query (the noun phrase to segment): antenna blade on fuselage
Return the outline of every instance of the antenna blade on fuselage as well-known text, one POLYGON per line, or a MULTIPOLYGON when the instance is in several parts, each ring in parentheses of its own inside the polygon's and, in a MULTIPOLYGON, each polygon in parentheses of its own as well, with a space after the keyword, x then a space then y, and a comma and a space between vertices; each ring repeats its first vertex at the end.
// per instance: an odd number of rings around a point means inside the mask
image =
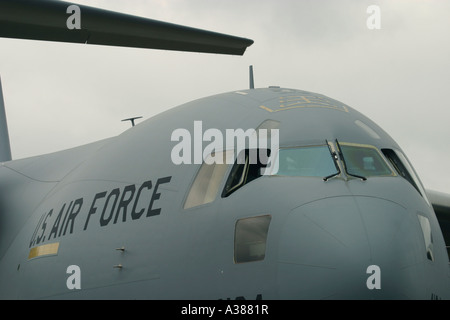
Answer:
POLYGON ((243 55, 247 47, 252 44, 253 40, 164 22, 126 14, 66 2, 50 0, 0 0, 0 37, 78 43, 170 50, 238 55, 243 55))

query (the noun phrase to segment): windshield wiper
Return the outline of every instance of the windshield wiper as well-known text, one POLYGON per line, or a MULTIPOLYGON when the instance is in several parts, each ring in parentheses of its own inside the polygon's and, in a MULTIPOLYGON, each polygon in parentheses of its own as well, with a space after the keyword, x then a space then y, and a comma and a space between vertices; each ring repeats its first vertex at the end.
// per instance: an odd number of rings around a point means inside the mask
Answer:
POLYGON ((347 167, 343 153, 340 145, 337 139, 336 140, 336 144, 338 148, 339 156, 344 165, 344 168, 347 175, 350 176, 361 179, 362 181, 366 181, 367 179, 366 177, 354 174, 349 173, 347 169, 347 167))
POLYGON ((330 153, 333 159, 337 172, 337 173, 332 174, 323 178, 324 181, 327 181, 332 178, 337 176, 342 173, 341 172, 340 168, 338 164, 338 158, 337 153, 332 151, 330 146, 328 142, 328 140, 326 140, 326 143, 328 147, 330 153))

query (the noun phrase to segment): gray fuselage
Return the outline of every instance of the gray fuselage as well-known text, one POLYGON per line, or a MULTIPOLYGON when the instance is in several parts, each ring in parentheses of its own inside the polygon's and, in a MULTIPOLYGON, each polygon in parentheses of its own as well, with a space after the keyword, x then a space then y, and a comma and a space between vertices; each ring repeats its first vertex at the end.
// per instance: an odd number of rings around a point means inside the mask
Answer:
MULTIPOLYGON (((387 133, 369 119, 345 104, 316 93, 275 87, 226 93, 197 100, 172 109, 139 124, 116 137, 57 153, 3 163, 0 168, 0 298, 7 299, 236 299, 429 299, 450 298, 450 268, 444 241, 437 219, 420 183, 400 148, 387 133), (170 139, 174 129, 183 128, 194 134, 194 121, 202 121, 203 129, 255 129, 267 120, 278 123, 280 150, 304 151, 306 147, 321 146, 337 174, 327 179, 310 168, 294 169, 293 173, 260 175, 239 184, 228 194, 223 193, 234 165, 228 164, 213 198, 200 204, 186 208, 186 200, 202 164, 174 164, 170 156, 176 143, 170 139), (387 173, 369 174, 372 157, 363 156, 365 180, 350 174, 350 164, 359 149, 372 153, 381 160, 387 173), (395 161, 402 161, 405 168, 396 167, 395 161), (402 175, 407 170, 409 179, 402 175)), ((293 157, 286 157, 288 166, 293 157)), ((273 157, 279 150, 271 150, 273 157)))

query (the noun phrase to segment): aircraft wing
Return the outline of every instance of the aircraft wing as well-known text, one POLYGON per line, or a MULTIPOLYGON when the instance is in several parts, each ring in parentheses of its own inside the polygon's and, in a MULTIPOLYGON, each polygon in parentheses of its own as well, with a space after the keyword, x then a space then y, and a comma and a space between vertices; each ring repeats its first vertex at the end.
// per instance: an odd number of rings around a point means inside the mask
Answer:
POLYGON ((447 246, 450 246, 450 194, 448 194, 431 190, 427 190, 426 192, 435 212, 443 233, 444 238, 447 246))
POLYGON ((238 55, 243 55, 247 47, 252 44, 253 40, 159 21, 121 13, 75 4, 79 8, 79 12, 67 8, 74 3, 51 0, 0 0, 0 37, 52 41, 144 48, 238 55), (78 22, 80 29, 76 28, 78 22))

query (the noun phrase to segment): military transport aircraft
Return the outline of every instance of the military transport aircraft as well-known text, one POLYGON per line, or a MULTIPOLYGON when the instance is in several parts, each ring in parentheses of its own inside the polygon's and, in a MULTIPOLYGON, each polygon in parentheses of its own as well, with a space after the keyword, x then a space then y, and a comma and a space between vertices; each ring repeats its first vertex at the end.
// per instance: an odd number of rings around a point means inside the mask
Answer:
MULTIPOLYGON (((19 160, 11 160, 3 104, 1 109, 0 224, 0 299, 344 299, 450 299, 450 267, 446 246, 450 241, 450 196, 426 191, 402 149, 382 128, 350 106, 320 94, 295 89, 275 87, 253 89, 252 78, 250 89, 224 93, 190 102, 162 113, 132 127, 121 135, 68 150, 19 160), (180 145, 172 137, 177 128, 194 137, 193 145, 179 153, 183 158, 198 147, 196 138, 200 137, 200 148, 206 145, 203 132, 210 129, 222 132, 229 130, 267 129, 276 134, 267 134, 266 144, 249 145, 241 149, 217 148, 197 162, 173 163, 174 148, 180 145), (257 161, 249 161, 253 151, 258 151, 257 161), (233 161, 206 161, 211 157, 233 161), (197 130, 200 121, 202 132, 197 130)), ((252 40, 195 29, 78 5, 82 15, 81 29, 69 29, 67 25, 69 3, 56 1, 0 0, 0 37, 6 37, 242 55, 252 40)))

